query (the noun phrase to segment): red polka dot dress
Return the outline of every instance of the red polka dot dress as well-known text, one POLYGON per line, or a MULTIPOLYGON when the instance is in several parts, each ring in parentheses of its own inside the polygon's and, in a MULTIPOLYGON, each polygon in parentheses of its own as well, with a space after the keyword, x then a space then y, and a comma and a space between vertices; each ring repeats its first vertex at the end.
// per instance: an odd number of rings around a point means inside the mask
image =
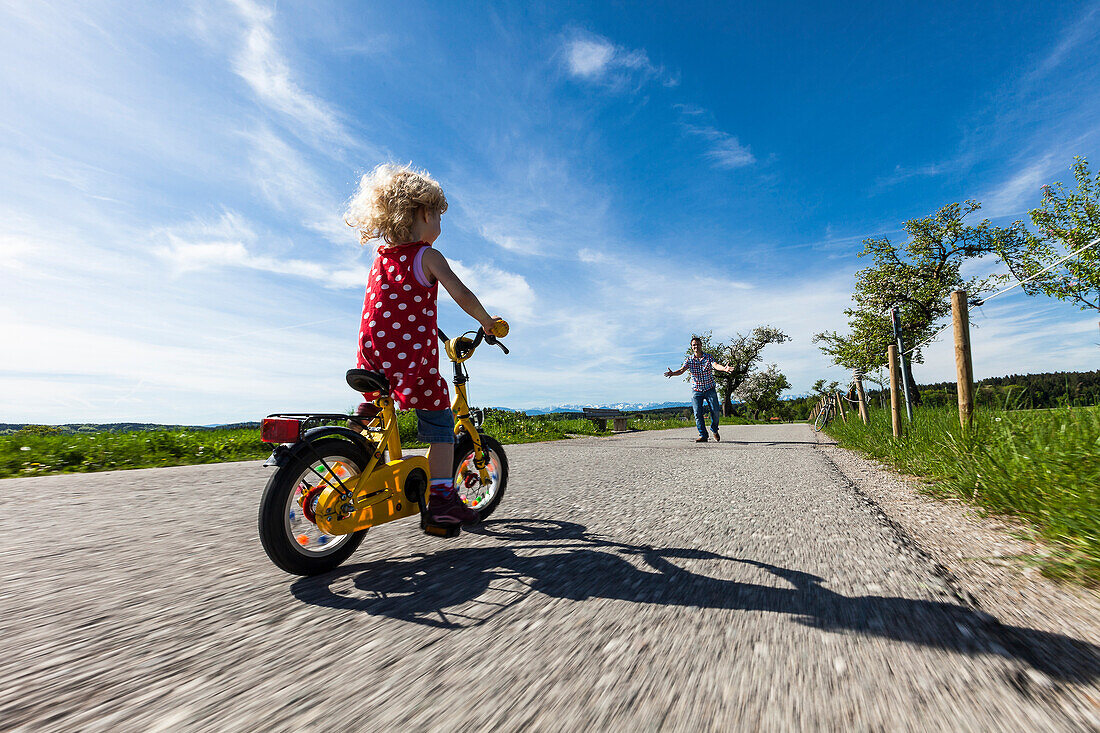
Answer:
POLYGON ((368 279, 359 338, 358 368, 384 372, 389 380, 395 402, 400 409, 449 410, 450 402, 448 387, 438 370, 437 326, 436 311, 438 283, 429 285, 421 265, 421 258, 430 245, 424 241, 390 247, 379 247, 368 279))

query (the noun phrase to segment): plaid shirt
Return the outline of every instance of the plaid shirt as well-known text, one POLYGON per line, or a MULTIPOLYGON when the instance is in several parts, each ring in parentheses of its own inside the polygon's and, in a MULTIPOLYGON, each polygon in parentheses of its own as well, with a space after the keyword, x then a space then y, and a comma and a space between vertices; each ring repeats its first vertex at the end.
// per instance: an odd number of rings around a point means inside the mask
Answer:
POLYGON ((712 366, 715 362, 711 356, 705 354, 699 358, 691 356, 687 357, 681 368, 685 367, 690 370, 692 378, 692 387, 694 392, 704 392, 716 386, 712 371, 712 366))

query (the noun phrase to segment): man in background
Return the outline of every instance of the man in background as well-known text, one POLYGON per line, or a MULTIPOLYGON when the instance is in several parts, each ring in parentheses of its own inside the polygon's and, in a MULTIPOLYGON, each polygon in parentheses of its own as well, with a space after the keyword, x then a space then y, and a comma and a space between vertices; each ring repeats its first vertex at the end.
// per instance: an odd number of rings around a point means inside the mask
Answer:
POLYGON ((704 403, 709 405, 711 413, 711 432, 716 442, 720 442, 719 425, 720 410, 713 370, 729 372, 734 370, 717 362, 709 355, 702 352, 702 340, 694 336, 690 343, 692 354, 688 356, 679 370, 667 370, 664 375, 670 377, 678 375, 690 369, 693 393, 693 409, 700 437, 694 442, 703 443, 708 441, 703 412, 704 403))

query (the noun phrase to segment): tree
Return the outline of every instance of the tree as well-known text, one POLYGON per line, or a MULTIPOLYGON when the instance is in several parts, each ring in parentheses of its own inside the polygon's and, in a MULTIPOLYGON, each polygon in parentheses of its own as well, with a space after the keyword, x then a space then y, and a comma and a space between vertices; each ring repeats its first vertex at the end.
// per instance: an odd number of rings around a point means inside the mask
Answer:
POLYGON ((839 382, 835 381, 828 383, 823 379, 819 379, 812 385, 811 389, 816 395, 821 396, 835 394, 839 388, 839 382))
MULTIPOLYGON (((1042 235, 1031 237, 1026 249, 999 253, 1015 278, 1022 281, 1038 274, 1070 253, 1079 250, 1100 238, 1100 172, 1091 178, 1086 158, 1077 157, 1074 171, 1077 187, 1075 191, 1067 192, 1061 181, 1044 187, 1041 207, 1030 212, 1031 219, 1042 235)), ((1100 244, 1086 250, 1022 286, 1029 295, 1040 293, 1079 305, 1082 310, 1093 309, 1100 310, 1100 244)))
MULTIPOLYGON (((911 363, 923 363, 922 343, 936 332, 951 311, 949 296, 954 289, 966 290, 971 306, 980 304, 982 295, 991 291, 1008 277, 1001 275, 963 279, 960 266, 966 261, 1000 252, 1015 254, 1028 249, 1028 232, 1019 221, 1007 229, 994 228, 987 219, 975 226, 963 223, 965 218, 981 208, 977 201, 945 205, 933 215, 905 222, 904 227, 909 239, 900 247, 885 237, 866 239, 860 257, 871 256, 874 264, 857 272, 853 307, 844 310, 849 319, 850 333, 844 337, 835 331, 816 334, 813 342, 839 366, 868 373, 886 365, 886 349, 895 340, 888 312, 895 307, 899 309, 902 337, 906 349, 912 349, 904 362, 909 384, 915 384, 911 363)), ((913 401, 919 403, 919 394, 912 390, 913 401)))
MULTIPOLYGON (((714 341, 712 330, 698 337, 702 342, 702 350, 716 361, 732 368, 732 372, 715 372, 715 377, 722 403, 723 415, 728 416, 733 415, 733 398, 739 388, 751 374, 762 357, 762 351, 769 344, 786 342, 792 340, 781 329, 762 324, 746 335, 739 333, 727 343, 714 341)), ((689 348, 687 355, 692 353, 689 348)))
POLYGON ((775 364, 769 364, 765 370, 755 372, 744 379, 738 389, 737 395, 745 402, 747 408, 755 414, 765 413, 778 408, 780 394, 791 386, 785 375, 779 372, 775 364))

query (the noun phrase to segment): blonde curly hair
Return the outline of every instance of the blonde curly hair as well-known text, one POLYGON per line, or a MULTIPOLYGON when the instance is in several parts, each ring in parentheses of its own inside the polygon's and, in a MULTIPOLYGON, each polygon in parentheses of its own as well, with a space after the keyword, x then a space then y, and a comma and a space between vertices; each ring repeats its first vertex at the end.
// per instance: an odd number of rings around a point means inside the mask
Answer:
POLYGON ((360 242, 365 245, 374 239, 382 238, 389 246, 409 242, 411 225, 417 212, 424 208, 441 213, 446 211, 448 204, 441 187, 426 171, 416 170, 409 165, 401 166, 389 162, 378 166, 362 177, 355 193, 349 200, 344 217, 346 223, 359 231, 360 242))

